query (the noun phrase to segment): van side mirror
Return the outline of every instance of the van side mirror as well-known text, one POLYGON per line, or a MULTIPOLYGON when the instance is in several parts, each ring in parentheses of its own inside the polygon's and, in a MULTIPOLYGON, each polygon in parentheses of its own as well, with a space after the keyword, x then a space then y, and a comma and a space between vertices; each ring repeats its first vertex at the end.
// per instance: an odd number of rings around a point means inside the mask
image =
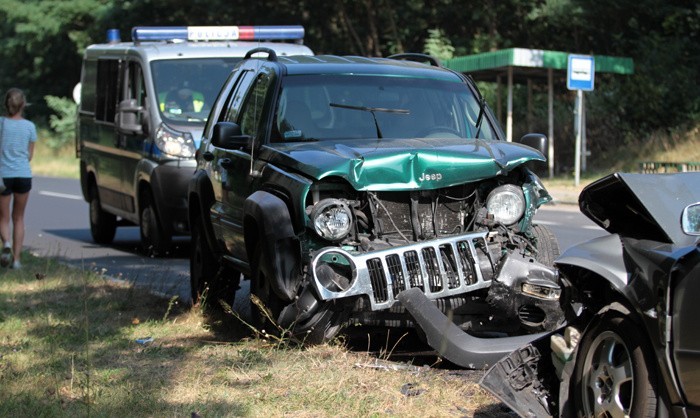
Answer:
POLYGON ((123 134, 140 135, 144 134, 144 127, 139 121, 139 115, 143 113, 144 109, 143 107, 136 104, 136 99, 126 99, 119 103, 116 119, 117 130, 123 134))
POLYGON ((251 135, 243 135, 240 127, 238 124, 230 122, 219 122, 214 125, 211 142, 213 146, 225 149, 242 149, 249 148, 251 144, 251 135))
POLYGON ((523 136, 519 141, 520 144, 526 145, 540 152, 546 159, 548 152, 548 140, 546 135, 538 133, 530 133, 523 136))

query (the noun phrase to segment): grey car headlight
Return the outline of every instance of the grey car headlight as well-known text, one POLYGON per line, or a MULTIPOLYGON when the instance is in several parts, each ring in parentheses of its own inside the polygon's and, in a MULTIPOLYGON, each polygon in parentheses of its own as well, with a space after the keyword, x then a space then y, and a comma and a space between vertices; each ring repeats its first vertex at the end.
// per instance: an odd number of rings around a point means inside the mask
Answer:
POLYGON ((489 214, 493 215, 494 220, 507 226, 515 223, 523 216, 525 209, 525 199, 521 188, 511 184, 505 184, 494 189, 488 194, 486 207, 489 214))
POLYGON ((319 202, 313 207, 310 217, 316 233, 321 237, 330 241, 339 241, 346 237, 350 232, 352 228, 352 213, 348 205, 342 201, 337 199, 324 199, 319 202))

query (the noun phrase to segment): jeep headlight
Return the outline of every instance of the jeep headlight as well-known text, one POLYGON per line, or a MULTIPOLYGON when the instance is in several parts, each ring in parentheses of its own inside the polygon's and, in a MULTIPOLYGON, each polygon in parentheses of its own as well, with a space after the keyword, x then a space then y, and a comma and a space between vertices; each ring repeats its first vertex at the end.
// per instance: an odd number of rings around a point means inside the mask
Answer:
POLYGON ((317 203, 312 209, 310 217, 316 233, 321 237, 330 241, 338 241, 343 239, 350 233, 352 226, 352 214, 350 209, 347 204, 340 200, 336 199, 324 199, 317 203))
POLYGON ((194 156, 195 152, 194 142, 190 133, 176 131, 163 124, 157 130, 155 138, 155 145, 164 153, 174 157, 190 158, 194 156))
POLYGON ((521 188, 512 184, 508 184, 497 187, 490 192, 487 198, 486 207, 489 214, 493 215, 495 221, 508 226, 514 224, 523 216, 525 209, 525 199, 521 188))

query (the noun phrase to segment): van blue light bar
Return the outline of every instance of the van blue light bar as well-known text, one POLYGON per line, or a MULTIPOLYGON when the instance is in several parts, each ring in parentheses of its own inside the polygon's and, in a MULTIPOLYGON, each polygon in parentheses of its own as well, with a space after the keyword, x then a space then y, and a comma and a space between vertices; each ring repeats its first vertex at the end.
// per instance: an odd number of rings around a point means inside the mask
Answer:
POLYGON ((185 40, 196 41, 239 40, 302 40, 304 36, 304 30, 303 26, 183 26, 181 27, 134 27, 132 30, 132 40, 136 43, 143 41, 185 40))

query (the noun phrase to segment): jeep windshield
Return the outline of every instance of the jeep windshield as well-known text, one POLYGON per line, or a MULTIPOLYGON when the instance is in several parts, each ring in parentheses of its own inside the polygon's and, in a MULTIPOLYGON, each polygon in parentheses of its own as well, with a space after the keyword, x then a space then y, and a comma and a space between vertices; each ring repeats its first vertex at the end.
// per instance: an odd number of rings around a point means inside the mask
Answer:
POLYGON ((465 83, 423 78, 376 75, 362 76, 355 74, 341 75, 309 75, 291 76, 284 78, 276 109, 272 142, 296 142, 352 139, 433 138, 467 138, 498 139, 497 134, 487 118, 483 117, 483 108, 478 97, 465 83))
POLYGON ((159 110, 164 120, 177 123, 189 123, 197 125, 203 125, 207 118, 212 104, 215 100, 222 85, 230 73, 232 68, 241 58, 201 58, 199 59, 177 59, 152 61, 151 66, 159 110))

